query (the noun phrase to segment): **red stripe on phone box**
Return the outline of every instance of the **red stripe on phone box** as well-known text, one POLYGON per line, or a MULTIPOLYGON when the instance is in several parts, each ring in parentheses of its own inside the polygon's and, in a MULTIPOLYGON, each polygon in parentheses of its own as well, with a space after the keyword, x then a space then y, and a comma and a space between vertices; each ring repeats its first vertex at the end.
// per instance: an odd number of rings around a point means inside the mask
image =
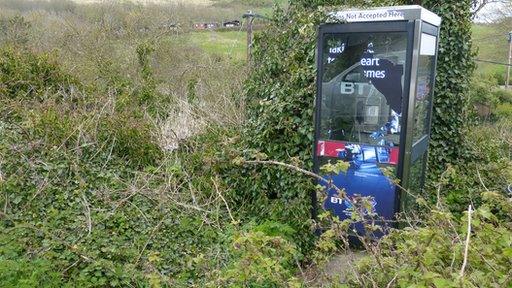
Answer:
POLYGON ((346 144, 345 142, 331 141, 326 141, 320 140, 322 141, 318 141, 317 150, 317 156, 337 157, 339 152, 345 149, 346 144))
POLYGON ((398 164, 399 154, 399 148, 397 147, 391 147, 390 150, 390 164, 396 165, 398 164))
MULTIPOLYGON (((346 142, 336 141, 331 141, 319 140, 317 147, 317 156, 338 157, 339 152, 344 150, 347 144, 346 142)), ((398 164, 399 154, 399 147, 390 147, 390 153, 389 164, 396 165, 398 164)))

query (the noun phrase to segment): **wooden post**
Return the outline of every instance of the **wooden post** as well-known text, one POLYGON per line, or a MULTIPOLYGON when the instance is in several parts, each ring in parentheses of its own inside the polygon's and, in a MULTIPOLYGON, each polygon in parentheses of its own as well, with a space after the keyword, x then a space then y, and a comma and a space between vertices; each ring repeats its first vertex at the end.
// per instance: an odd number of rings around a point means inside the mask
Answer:
POLYGON ((252 38, 253 30, 253 24, 254 18, 253 16, 249 16, 247 19, 247 62, 250 66, 252 51, 252 42, 253 36, 252 38))
POLYGON ((249 11, 242 16, 242 17, 247 20, 247 62, 250 67, 252 55, 253 33, 253 23, 255 19, 256 18, 268 20, 270 20, 269 18, 252 12, 253 11, 249 11))
POLYGON ((509 46, 508 61, 507 72, 506 81, 505 85, 506 89, 509 89, 510 73, 510 69, 512 62, 512 31, 510 32, 509 33, 509 46))

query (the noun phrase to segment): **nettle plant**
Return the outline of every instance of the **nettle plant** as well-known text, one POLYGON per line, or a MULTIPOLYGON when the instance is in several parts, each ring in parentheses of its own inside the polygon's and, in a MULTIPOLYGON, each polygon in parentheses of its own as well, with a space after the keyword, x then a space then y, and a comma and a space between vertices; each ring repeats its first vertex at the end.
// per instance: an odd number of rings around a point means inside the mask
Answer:
POLYGON ((512 205, 509 198, 500 193, 492 192, 485 192, 481 195, 485 202, 479 207, 475 209, 471 207, 459 219, 452 214, 442 205, 435 207, 425 205, 421 206, 429 212, 430 217, 421 221, 415 221, 409 218, 400 219, 407 224, 405 229, 391 231, 387 236, 365 247, 369 255, 361 260, 356 266, 357 273, 350 275, 347 287, 488 287, 509 287, 512 283, 512 277, 510 270, 512 251, 512 234, 510 218, 512 205))

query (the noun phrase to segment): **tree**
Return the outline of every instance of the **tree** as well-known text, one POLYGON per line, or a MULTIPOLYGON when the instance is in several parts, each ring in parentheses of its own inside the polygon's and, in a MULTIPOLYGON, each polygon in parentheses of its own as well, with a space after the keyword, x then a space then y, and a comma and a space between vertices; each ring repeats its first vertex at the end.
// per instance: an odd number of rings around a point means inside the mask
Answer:
POLYGON ((510 1, 504 0, 473 0, 471 1, 472 9, 472 16, 473 18, 486 6, 490 4, 500 3, 503 4, 510 4, 510 1))

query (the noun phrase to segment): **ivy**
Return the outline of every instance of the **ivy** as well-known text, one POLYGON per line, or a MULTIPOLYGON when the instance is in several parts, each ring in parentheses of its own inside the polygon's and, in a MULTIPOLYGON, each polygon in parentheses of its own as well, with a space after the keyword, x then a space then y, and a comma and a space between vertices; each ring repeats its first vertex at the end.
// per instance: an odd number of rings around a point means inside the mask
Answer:
POLYGON ((422 3, 424 7, 441 16, 443 22, 441 26, 434 104, 429 164, 429 177, 433 182, 444 171, 447 165, 460 163, 468 159, 469 153, 464 144, 464 136, 467 131, 465 124, 468 118, 465 108, 469 91, 469 83, 475 67, 473 58, 471 34, 471 0, 455 1, 440 1, 427 0, 422 3))

